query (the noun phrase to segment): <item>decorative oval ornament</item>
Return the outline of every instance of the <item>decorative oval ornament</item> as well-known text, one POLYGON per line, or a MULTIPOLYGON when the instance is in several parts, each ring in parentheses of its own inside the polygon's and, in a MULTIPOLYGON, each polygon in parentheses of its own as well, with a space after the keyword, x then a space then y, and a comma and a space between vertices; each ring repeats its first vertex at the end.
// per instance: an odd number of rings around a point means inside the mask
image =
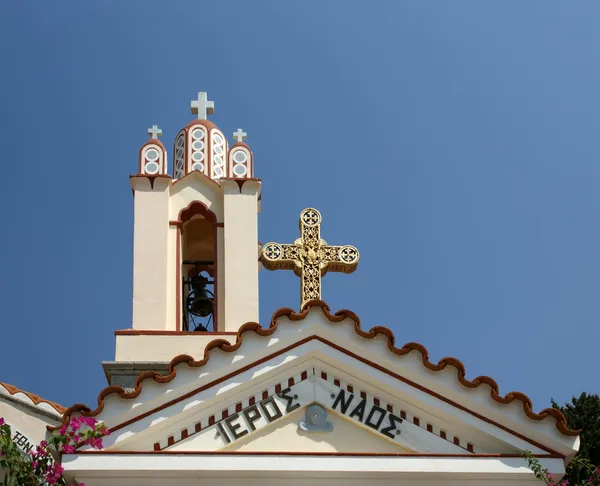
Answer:
POLYGON ((322 406, 315 404, 308 406, 305 412, 305 420, 299 422, 298 427, 301 430, 305 432, 331 432, 333 429, 333 423, 327 420, 327 411, 322 406))

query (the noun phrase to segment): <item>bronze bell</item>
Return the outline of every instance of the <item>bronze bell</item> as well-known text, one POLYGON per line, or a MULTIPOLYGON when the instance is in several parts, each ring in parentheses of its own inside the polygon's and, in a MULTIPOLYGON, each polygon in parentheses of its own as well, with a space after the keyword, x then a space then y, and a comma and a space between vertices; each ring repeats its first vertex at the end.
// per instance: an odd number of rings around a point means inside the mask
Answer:
POLYGON ((201 317, 206 317, 212 314, 214 310, 214 296, 210 297, 211 292, 206 290, 206 286, 208 282, 208 279, 199 275, 192 278, 190 283, 193 291, 193 299, 189 307, 189 312, 194 315, 201 317))

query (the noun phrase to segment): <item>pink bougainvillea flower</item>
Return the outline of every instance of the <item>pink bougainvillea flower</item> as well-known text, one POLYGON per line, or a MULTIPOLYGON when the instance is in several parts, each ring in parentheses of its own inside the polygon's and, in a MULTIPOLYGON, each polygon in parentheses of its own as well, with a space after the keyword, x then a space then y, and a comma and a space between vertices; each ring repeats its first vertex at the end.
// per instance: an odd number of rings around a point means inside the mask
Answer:
POLYGON ((97 422, 98 421, 91 417, 81 417, 80 419, 82 423, 83 423, 92 428, 93 428, 96 426, 97 422))
POLYGON ((69 424, 71 429, 73 432, 77 432, 81 427, 82 423, 81 420, 76 417, 74 417, 73 419, 72 417, 70 424, 69 424))
POLYGON ((91 446, 97 449, 102 449, 103 447, 103 443, 101 438, 95 438, 91 440, 91 446))
POLYGON ((5 424, 5 422, 4 418, 0 417, 0 426, 5 424))

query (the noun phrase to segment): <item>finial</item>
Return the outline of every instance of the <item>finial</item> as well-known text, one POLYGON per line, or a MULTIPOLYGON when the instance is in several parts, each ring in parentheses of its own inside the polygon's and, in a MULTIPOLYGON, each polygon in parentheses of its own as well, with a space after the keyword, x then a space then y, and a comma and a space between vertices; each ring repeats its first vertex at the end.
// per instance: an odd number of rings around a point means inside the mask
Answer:
POLYGON ((207 114, 214 114, 214 102, 208 101, 206 92, 199 92, 197 100, 191 100, 191 109, 193 114, 197 114, 197 119, 207 119, 207 114))
POLYGON ((157 125, 153 125, 152 127, 148 129, 148 135, 149 135, 151 139, 158 139, 158 137, 162 136, 162 129, 158 128, 157 125))
POLYGON ((261 260, 265 268, 269 270, 286 269, 293 269, 296 274, 301 277, 301 309, 312 300, 321 300, 321 278, 327 271, 351 273, 356 269, 359 259, 359 251, 352 245, 330 246, 320 237, 320 228, 322 219, 320 214, 315 208, 307 208, 301 212, 299 223, 301 235, 293 244, 281 244, 273 242, 266 243, 262 249, 261 260))
POLYGON ((244 142, 247 137, 247 133, 242 131, 241 127, 240 129, 239 127, 236 132, 233 133, 233 136, 236 140, 236 142, 244 142))

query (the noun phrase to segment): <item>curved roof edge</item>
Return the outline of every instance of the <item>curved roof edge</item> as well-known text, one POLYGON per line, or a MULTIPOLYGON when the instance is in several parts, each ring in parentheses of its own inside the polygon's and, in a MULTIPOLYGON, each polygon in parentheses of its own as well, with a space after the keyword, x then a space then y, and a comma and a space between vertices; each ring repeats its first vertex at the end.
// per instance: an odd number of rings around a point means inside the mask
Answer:
MULTIPOLYGON (((188 355, 176 355, 170 362, 167 376, 154 371, 141 373, 136 380, 134 389, 128 392, 119 386, 108 386, 99 392, 96 409, 92 410, 84 404, 76 404, 65 410, 62 422, 66 423, 72 413, 79 413, 85 416, 97 416, 104 408, 107 395, 116 394, 123 399, 134 399, 141 393, 144 381, 150 379, 158 383, 167 383, 175 379, 177 366, 184 363, 191 367, 201 367, 207 363, 212 349, 217 348, 224 352, 233 352, 238 350, 243 342, 243 333, 252 332, 260 336, 269 336, 277 330, 279 318, 285 317, 292 321, 301 321, 306 317, 312 307, 319 307, 330 322, 338 323, 348 318, 353 321, 356 334, 363 338, 372 339, 380 335, 386 336, 388 350, 400 357, 416 350, 421 353, 423 366, 433 371, 441 371, 450 366, 456 368, 458 382, 469 389, 477 388, 483 384, 490 386, 490 395, 493 400, 501 404, 509 404, 516 400, 521 402, 523 410, 528 418, 538 421, 551 417, 555 419, 557 431, 568 436, 578 436, 582 431, 568 429, 566 417, 558 409, 546 408, 537 413, 533 411, 532 401, 526 394, 519 392, 510 392, 503 396, 499 395, 499 387, 495 380, 488 376, 479 376, 470 381, 466 377, 466 368, 460 360, 452 357, 442 358, 437 364, 430 361, 428 351, 423 345, 413 342, 405 344, 400 348, 395 346, 396 337, 388 327, 376 326, 367 331, 360 328, 360 320, 354 312, 347 310, 340 310, 332 314, 328 305, 321 300, 314 300, 307 303, 302 312, 298 313, 290 308, 279 308, 272 316, 269 327, 264 328, 257 322, 248 322, 239 327, 234 344, 222 338, 215 339, 206 345, 203 358, 199 361, 188 355)), ((50 431, 58 427, 47 426, 50 431)))
POLYGON ((5 394, 4 391, 10 396, 19 401, 24 403, 24 404, 39 408, 44 411, 49 412, 48 407, 43 407, 43 404, 46 404, 54 410, 59 416, 64 414, 67 408, 54 402, 44 399, 37 395, 23 390, 15 386, 0 381, 0 395, 5 394))

